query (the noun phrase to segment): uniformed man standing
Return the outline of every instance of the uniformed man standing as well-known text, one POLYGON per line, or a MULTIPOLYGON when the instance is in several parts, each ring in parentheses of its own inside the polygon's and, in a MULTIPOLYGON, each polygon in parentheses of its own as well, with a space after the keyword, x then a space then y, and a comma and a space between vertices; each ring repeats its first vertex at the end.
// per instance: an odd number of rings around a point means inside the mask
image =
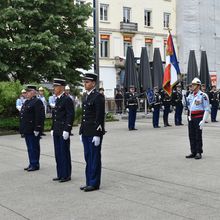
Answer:
POLYGON ((216 120, 217 114, 217 113, 219 105, 219 94, 216 89, 216 86, 214 85, 213 84, 212 89, 209 94, 209 98, 211 107, 211 121, 214 122, 219 122, 216 120))
POLYGON ((36 86, 30 85, 26 87, 26 99, 27 99, 23 105, 20 112, 20 133, 23 134, 26 142, 28 153, 29 161, 29 165, 23 170, 31 171, 35 171, 40 169, 40 165, 39 161, 40 157, 40 137, 42 132, 43 124, 44 126, 45 113, 43 104, 36 96, 36 86))
POLYGON ((171 101, 171 97, 164 91, 162 93, 161 100, 162 98, 163 111, 163 115, 164 127, 171 126, 168 121, 168 117, 170 112, 171 101))
POLYGON ((183 125, 182 120, 183 105, 182 100, 183 102, 182 98, 183 99, 182 93, 181 86, 179 83, 177 86, 176 84, 176 90, 173 91, 172 98, 172 102, 175 107, 175 116, 174 114, 175 120, 175 125, 178 126, 183 125))
POLYGON ((160 128, 159 123, 160 110, 161 106, 161 96, 159 92, 158 87, 154 87, 154 103, 152 104, 153 120, 152 118, 153 127, 156 128, 160 128))
POLYGON ((187 96, 187 104, 189 111, 188 121, 189 141, 190 139, 191 154, 187 156, 185 157, 187 158, 191 158, 200 159, 202 158, 203 148, 202 150, 203 145, 202 138, 202 129, 205 124, 206 119, 207 120, 210 110, 209 104, 209 100, 207 94, 206 94, 200 90, 201 82, 198 78, 194 78, 192 82, 192 88, 193 92, 187 96))
POLYGON ((57 177, 53 178, 53 181, 65 182, 71 180, 71 172, 72 168, 71 165, 70 142, 70 133, 73 125, 74 117, 74 107, 72 99, 69 96, 65 95, 65 89, 66 81, 63 79, 59 79, 55 78, 53 83, 54 89, 54 93, 56 96, 56 102, 53 115, 52 113, 52 125, 51 134, 53 138, 54 142, 54 146, 57 172, 57 177))
POLYGON ((82 116, 82 120, 79 132, 81 140, 84 146, 84 156, 86 163, 85 176, 86 174, 86 182, 85 186, 81 186, 80 189, 86 192, 97 190, 99 189, 101 180, 101 148, 103 137, 105 133, 104 125, 105 109, 105 103, 104 96, 98 92, 95 88, 96 85, 97 75, 93 73, 86 73, 84 77, 84 85, 86 92, 83 98, 82 103, 82 109, 83 111, 82 116))
POLYGON ((130 91, 125 94, 125 103, 126 109, 128 112, 128 128, 130 131, 134 130, 138 130, 135 127, 136 116, 138 107, 138 95, 135 91, 135 87, 132 85, 131 85, 129 90, 130 91))

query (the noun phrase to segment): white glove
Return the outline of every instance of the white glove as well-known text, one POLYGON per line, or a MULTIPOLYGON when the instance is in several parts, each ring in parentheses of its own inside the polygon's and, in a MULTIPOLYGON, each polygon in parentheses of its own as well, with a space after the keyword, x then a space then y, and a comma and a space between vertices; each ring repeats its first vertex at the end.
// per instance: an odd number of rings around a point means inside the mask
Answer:
POLYGON ((51 108, 54 108, 55 106, 55 104, 50 104, 51 108))
POLYGON ((92 140, 92 144, 93 142, 95 146, 99 146, 100 144, 100 137, 98 136, 94 136, 92 140))
POLYGON ((20 112, 22 107, 20 106, 18 106, 16 107, 19 112, 20 112))
POLYGON ((207 121, 209 114, 209 112, 207 111, 205 111, 203 117, 203 118, 200 122, 199 124, 201 131, 204 126, 206 121, 207 121))
POLYGON ((50 133, 53 138, 53 130, 51 130, 50 133))
POLYGON ((154 108, 151 108, 151 111, 154 112, 154 108))
POLYGON ((34 131, 34 135, 37 137, 39 135, 39 131, 34 131))
POLYGON ((126 108, 126 111, 129 112, 129 108, 126 108))
POLYGON ((161 106, 161 109, 164 110, 166 108, 163 106, 161 106))
POLYGON ((204 126, 205 123, 202 119, 199 124, 200 128, 200 130, 202 130, 204 126))
POLYGON ((69 137, 69 132, 65 131, 63 131, 63 135, 62 135, 64 140, 67 140, 69 137))
POLYGON ((79 136, 80 142, 82 142, 82 135, 79 136))

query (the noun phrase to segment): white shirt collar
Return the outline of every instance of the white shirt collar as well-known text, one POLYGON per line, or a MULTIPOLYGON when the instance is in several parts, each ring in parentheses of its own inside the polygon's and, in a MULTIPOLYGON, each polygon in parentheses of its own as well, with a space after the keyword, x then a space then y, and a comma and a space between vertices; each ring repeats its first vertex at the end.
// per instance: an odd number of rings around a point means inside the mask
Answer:
POLYGON ((61 94, 56 97, 59 98, 65 93, 63 91, 61 94))
POLYGON ((93 91, 96 89, 94 87, 92 90, 88 91, 86 91, 87 95, 90 95, 92 92, 93 91))

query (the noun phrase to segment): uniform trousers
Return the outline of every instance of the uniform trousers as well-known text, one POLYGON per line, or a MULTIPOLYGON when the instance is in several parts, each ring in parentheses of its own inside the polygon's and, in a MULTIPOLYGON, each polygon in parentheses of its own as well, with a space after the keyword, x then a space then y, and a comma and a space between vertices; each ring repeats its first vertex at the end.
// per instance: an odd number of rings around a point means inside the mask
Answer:
POLYGON ((40 150, 40 135, 37 136, 37 137, 33 134, 24 134, 27 147, 29 160, 29 167, 38 168, 39 168, 40 150))
POLYGON ((135 127, 136 116, 137 110, 136 108, 129 108, 129 115, 128 128, 130 129, 134 129, 135 127))
POLYGON ((168 122, 168 118, 170 111, 170 106, 164 106, 163 117, 164 125, 168 125, 169 123, 168 122))
POLYGON ((182 118, 183 106, 182 105, 178 105, 176 106, 175 115, 175 125, 179 125, 182 124, 182 118))
POLYGON ((218 108, 217 106, 213 106, 211 109, 211 119, 212 123, 214 121, 216 121, 217 114, 218 108))
POLYGON ((101 160, 101 150, 102 138, 101 136, 100 144, 99 146, 95 146, 93 142, 92 143, 93 136, 83 136, 82 134, 82 140, 84 147, 84 156, 86 163, 85 173, 86 177, 86 185, 89 186, 99 187, 101 182, 101 165, 102 167, 101 160))
POLYGON ((195 155, 198 153, 203 153, 203 149, 202 148, 203 144, 202 139, 202 130, 200 128, 199 124, 202 119, 202 117, 198 117, 200 118, 192 118, 191 121, 188 122, 188 129, 190 144, 191 149, 191 153, 195 155))
POLYGON ((55 156, 57 172, 57 177, 61 179, 62 178, 67 178, 71 177, 71 173, 72 169, 71 163, 70 144, 70 138, 69 138, 66 140, 64 140, 62 136, 58 135, 53 135, 54 143, 55 156))
POLYGON ((159 125, 159 120, 160 110, 160 106, 156 106, 154 107, 153 116, 153 127, 158 127, 159 125))

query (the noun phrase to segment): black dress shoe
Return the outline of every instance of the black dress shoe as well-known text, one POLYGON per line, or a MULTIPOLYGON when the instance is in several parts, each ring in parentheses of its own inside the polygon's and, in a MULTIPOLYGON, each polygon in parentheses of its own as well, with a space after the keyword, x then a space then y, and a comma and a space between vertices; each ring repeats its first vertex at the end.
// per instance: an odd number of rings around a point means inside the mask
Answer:
POLYGON ((84 185, 86 186, 82 186, 81 185, 80 190, 83 190, 88 186, 84 185))
POLYGON ((135 128, 134 128, 131 130, 139 130, 135 128))
POLYGON ((39 167, 29 167, 27 170, 28 172, 35 171, 39 170, 39 167))
POLYGON ((195 157, 195 159, 201 159, 202 157, 203 156, 199 153, 197 153, 195 157))
POLYGON ((59 181, 61 179, 57 177, 52 179, 54 181, 59 181))
POLYGON ((92 191, 99 190, 99 187, 91 186, 87 186, 86 188, 85 186, 84 192, 88 192, 92 191))
POLYGON ((167 124, 167 126, 171 126, 173 125, 167 124))
POLYGON ((41 136, 46 136, 46 134, 44 133, 42 133, 41 136))
POLYGON ((28 167, 24 168, 25 172, 26 171, 30 168, 30 164, 28 167))
POLYGON ((179 125, 181 126, 185 124, 181 123, 179 125))
POLYGON ((61 183, 66 182, 71 180, 71 177, 66 177, 68 178, 62 178, 58 181, 61 183))
POLYGON ((192 154, 186 156, 187 159, 191 158, 195 158, 195 154, 190 153, 192 154))

